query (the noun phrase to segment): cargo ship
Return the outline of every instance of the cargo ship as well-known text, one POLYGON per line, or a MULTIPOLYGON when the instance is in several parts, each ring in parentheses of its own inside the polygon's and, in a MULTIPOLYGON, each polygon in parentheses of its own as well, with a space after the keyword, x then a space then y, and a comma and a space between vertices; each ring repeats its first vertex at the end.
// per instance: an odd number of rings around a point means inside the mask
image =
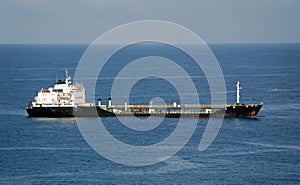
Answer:
POLYGON ((205 118, 213 117, 256 118, 258 113, 262 107, 264 103, 256 104, 244 104, 240 103, 240 89, 241 89, 239 81, 237 83, 237 99, 236 103, 223 105, 219 104, 179 104, 175 103, 167 105, 154 105, 151 101, 149 105, 140 105, 124 103, 123 105, 112 105, 112 98, 108 98, 108 104, 104 106, 99 98, 97 104, 93 103, 87 103, 85 97, 85 87, 82 85, 72 85, 71 78, 66 69, 66 76, 65 81, 58 80, 54 86, 47 89, 41 89, 34 98, 34 99, 26 108, 29 117, 94 117, 137 116, 160 116, 177 118, 182 117, 205 118))

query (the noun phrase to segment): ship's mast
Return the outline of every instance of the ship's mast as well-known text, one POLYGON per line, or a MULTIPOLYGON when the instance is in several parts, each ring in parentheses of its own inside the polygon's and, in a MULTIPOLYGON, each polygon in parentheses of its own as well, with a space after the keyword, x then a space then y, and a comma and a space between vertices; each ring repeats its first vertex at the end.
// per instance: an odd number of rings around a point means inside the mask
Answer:
POLYGON ((240 83, 238 80, 236 86, 237 87, 237 91, 236 98, 237 98, 236 103, 239 104, 240 102, 240 90, 243 88, 240 87, 240 83))
POLYGON ((68 70, 66 68, 66 78, 65 82, 67 85, 71 84, 71 80, 70 82, 71 78, 68 74, 68 70))

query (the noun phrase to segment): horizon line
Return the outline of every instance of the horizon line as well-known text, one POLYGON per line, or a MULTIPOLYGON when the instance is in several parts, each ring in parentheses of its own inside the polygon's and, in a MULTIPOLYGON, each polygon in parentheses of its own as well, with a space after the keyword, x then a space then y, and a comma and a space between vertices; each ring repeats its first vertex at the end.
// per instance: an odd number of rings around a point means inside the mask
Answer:
MULTIPOLYGON (((17 42, 1 43, 0 41, 0 45, 89 45, 93 43, 79 43, 81 42, 76 43, 72 43, 64 42, 66 43, 61 42, 60 44, 60 42, 54 43, 56 42, 51 43, 53 42, 17 42)), ((300 44, 300 41, 297 41, 293 42, 206 42, 206 44, 241 44, 300 44)), ((104 45, 114 45, 108 43, 104 45)), ((195 43, 191 43, 191 45, 193 44, 195 43)), ((180 44, 179 42, 178 44, 180 44)), ((185 42, 184 44, 186 44, 185 42)))

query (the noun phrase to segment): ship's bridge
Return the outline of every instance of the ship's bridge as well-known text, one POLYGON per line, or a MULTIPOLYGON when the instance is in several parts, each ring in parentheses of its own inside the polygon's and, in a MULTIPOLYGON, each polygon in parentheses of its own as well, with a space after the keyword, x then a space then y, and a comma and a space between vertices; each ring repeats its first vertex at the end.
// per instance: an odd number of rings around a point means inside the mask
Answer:
POLYGON ((66 93, 70 92, 70 88, 69 85, 65 84, 55 84, 54 89, 53 87, 54 90, 52 91, 57 92, 62 92, 66 93))

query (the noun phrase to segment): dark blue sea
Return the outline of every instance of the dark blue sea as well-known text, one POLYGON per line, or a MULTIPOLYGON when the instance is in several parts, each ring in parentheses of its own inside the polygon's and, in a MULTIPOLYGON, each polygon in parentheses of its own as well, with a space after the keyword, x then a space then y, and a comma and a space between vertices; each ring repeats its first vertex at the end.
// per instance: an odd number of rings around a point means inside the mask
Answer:
MULTIPOLYGON (((300 184, 300 44, 216 44, 210 45, 222 69, 227 87, 226 94, 228 103, 236 103, 235 89, 236 81, 240 81, 243 88, 241 92, 241 103, 265 103, 256 119, 225 118, 215 141, 204 151, 199 151, 199 142, 209 119, 199 119, 196 129, 187 144, 177 153, 172 157, 157 164, 145 166, 129 166, 116 163, 104 158, 92 149, 87 143, 80 132, 75 119, 71 118, 28 118, 25 108, 40 89, 53 86, 57 79, 64 79, 65 68, 69 70, 69 74, 73 77, 77 66, 88 45, 7 45, 0 45, 0 180, 0 184, 181 184, 300 184)), ((171 134, 177 123, 178 119, 165 119, 162 124, 152 131, 146 132, 135 131, 127 128, 114 118, 102 118, 105 125, 116 138, 132 145, 151 145, 162 140, 171 134)), ((178 100, 178 96, 170 83, 161 79, 144 79, 135 85, 132 91, 131 103, 148 103, 152 96, 161 96, 168 104, 178 100)), ((110 95, 109 87, 114 78, 108 74, 112 71, 121 70, 114 63, 106 66, 102 78, 100 77, 95 94, 103 99, 103 103, 107 103, 107 99, 110 95)), ((192 66, 186 66, 194 81, 200 97, 200 102, 210 103, 210 94, 206 79, 192 66)), ((151 52, 151 48, 141 46, 137 52, 151 52)), ((177 52, 160 50, 176 58, 177 52)), ((135 154, 127 153, 124 158, 135 154)), ((129 56, 135 55, 134 49, 129 56)), ((123 60, 120 54, 118 60, 123 60)))

